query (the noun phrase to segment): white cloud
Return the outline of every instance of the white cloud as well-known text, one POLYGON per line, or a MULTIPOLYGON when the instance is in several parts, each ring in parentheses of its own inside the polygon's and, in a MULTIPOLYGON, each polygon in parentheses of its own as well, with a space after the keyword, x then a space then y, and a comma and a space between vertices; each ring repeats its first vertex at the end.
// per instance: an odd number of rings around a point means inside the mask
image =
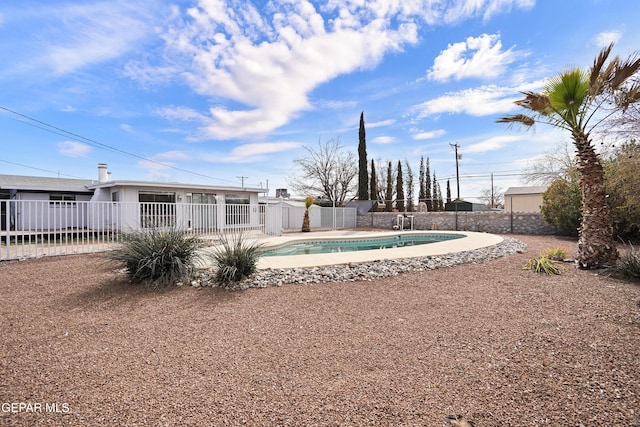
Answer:
POLYGON ((452 113, 463 113, 475 116, 484 116, 510 112, 516 109, 514 101, 522 98, 521 91, 538 91, 542 86, 542 82, 537 81, 535 82, 527 83, 517 87, 502 87, 494 85, 488 85, 456 92, 451 92, 439 97, 425 102, 414 107, 418 119, 439 114, 452 113))
POLYGON ((205 122, 209 119, 204 115, 191 108, 180 106, 166 106, 154 110, 154 113, 164 118, 169 120, 190 121, 194 121, 205 122))
POLYGON ((417 140, 421 140, 434 139, 446 134, 446 131, 442 129, 438 129, 438 130, 416 133, 418 134, 413 135, 413 139, 417 140))
POLYGON ((599 47, 606 47, 612 43, 616 43, 620 40, 622 36, 621 32, 617 30, 609 31, 599 33, 595 35, 593 39, 595 44, 599 47))
POLYGON ((391 125, 395 123, 395 120, 393 119, 390 119, 386 120, 376 122, 368 123, 366 125, 367 128, 374 128, 387 126, 391 125))
POLYGON ((373 139, 372 142, 375 144, 393 144, 399 142, 398 138, 389 136, 381 136, 373 139))
POLYGON ((239 163, 253 161, 264 158, 266 154, 271 154, 295 149, 304 145, 298 142, 274 142, 268 143, 251 143, 238 146, 231 151, 228 156, 216 159, 216 161, 239 163))
POLYGON ((503 73, 508 65, 525 54, 512 48, 502 51, 502 45, 499 34, 484 34, 478 37, 469 37, 463 42, 451 44, 435 58, 433 67, 427 73, 428 79, 445 82, 451 79, 459 80, 465 78, 481 78, 485 79, 498 77, 503 73))
POLYGON ((91 151, 91 147, 83 143, 72 141, 65 141, 57 144, 59 153, 65 156, 74 157, 86 157, 91 151))
POLYGON ((148 179, 156 181, 166 181, 170 179, 172 175, 169 171, 175 166, 177 161, 188 161, 192 159, 192 156, 185 152, 180 150, 175 150, 158 153, 150 157, 146 160, 141 160, 137 162, 138 167, 147 170, 147 175, 148 179))
POLYGON ((467 153, 478 153, 498 150, 513 142, 515 142, 524 139, 522 136, 499 136, 490 138, 478 143, 465 147, 464 152, 467 153))
POLYGON ((128 133, 132 133, 133 131, 133 126, 132 126, 128 124, 122 124, 118 127, 124 131, 128 133))
POLYGON ((130 51, 137 42, 151 32, 149 12, 153 10, 149 2, 136 8, 136 3, 120 1, 102 2, 90 4, 79 4, 57 5, 50 9, 44 8, 40 12, 56 19, 56 27, 43 27, 41 36, 47 37, 46 45, 37 47, 46 49, 37 56, 40 58, 34 66, 43 65, 57 75, 64 75, 81 69, 91 65, 119 57, 130 51))
MULTIPOLYGON (((260 11, 250 3, 233 0, 200 0, 196 6, 189 8, 186 14, 174 7, 175 19, 162 35, 165 42, 162 62, 156 64, 132 63, 128 68, 129 76, 146 82, 178 78, 183 79, 197 93, 215 100, 229 100, 233 106, 224 107, 217 103, 207 113, 208 122, 200 129, 210 139, 229 139, 267 133, 286 124, 301 112, 315 108, 307 97, 316 87, 338 76, 376 66, 387 53, 402 51, 405 46, 418 43, 418 29, 424 22, 441 24, 477 16, 487 17, 512 7, 529 8, 534 0, 499 0, 440 2, 421 0, 414 2, 343 0, 329 0, 321 5, 307 0, 270 2, 260 11)), ((492 60, 498 59, 505 65, 513 52, 501 52, 490 51, 492 60)))
POLYGON ((170 161, 168 162, 179 161, 184 161, 191 160, 192 156, 185 152, 180 150, 171 151, 155 154, 152 159, 163 162, 170 161))

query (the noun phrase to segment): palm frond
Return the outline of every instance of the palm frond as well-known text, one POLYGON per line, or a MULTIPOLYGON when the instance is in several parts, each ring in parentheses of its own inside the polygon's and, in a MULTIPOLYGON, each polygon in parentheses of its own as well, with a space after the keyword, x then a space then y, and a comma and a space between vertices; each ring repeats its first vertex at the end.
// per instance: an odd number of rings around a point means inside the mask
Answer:
POLYGON ((630 106, 631 106, 640 102, 640 82, 636 82, 629 88, 621 92, 616 98, 616 105, 621 108, 624 113, 630 106))
POLYGON ((589 94, 589 78, 580 68, 575 69, 563 72, 556 76, 550 79, 545 87, 544 93, 549 97, 550 104, 553 111, 560 115, 572 128, 578 124, 578 118, 589 94))
POLYGON ((527 92, 522 92, 526 97, 515 102, 515 104, 522 107, 533 111, 542 114, 549 114, 551 105, 549 99, 546 95, 529 91, 527 92))
POLYGON ((594 63, 591 69, 589 88, 589 91, 592 96, 594 96, 599 93, 602 89, 604 83, 602 80, 603 74, 601 73, 602 69, 612 50, 615 43, 611 43, 608 47, 603 48, 599 54, 594 61, 594 63))
POLYGON ((637 55, 635 58, 631 57, 623 61, 616 58, 615 65, 615 71, 612 77, 611 84, 611 89, 614 91, 620 89, 623 84, 630 78, 636 74, 640 68, 640 59, 637 55))
POLYGON ((521 114, 516 115, 503 117, 496 120, 496 123, 511 123, 509 124, 517 123, 522 124, 529 127, 535 125, 535 120, 528 116, 521 114))

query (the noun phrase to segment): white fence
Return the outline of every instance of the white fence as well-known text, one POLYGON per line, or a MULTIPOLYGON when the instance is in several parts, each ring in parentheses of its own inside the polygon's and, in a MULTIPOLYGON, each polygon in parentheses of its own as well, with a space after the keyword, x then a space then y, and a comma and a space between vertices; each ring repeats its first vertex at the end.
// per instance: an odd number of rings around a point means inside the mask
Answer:
MULTIPOLYGON (((320 230, 350 228, 355 228, 357 221, 357 208, 327 207, 322 207, 314 205, 309 208, 310 226, 312 230, 320 230)), ((300 207, 282 206, 282 227, 284 230, 301 231, 305 208, 300 207)))
POLYGON ((250 231, 267 234, 281 234, 281 207, 262 205, 139 203, 116 202, 0 200, 0 260, 15 259, 65 254, 97 252, 107 250, 120 241, 123 233, 153 228, 174 228, 194 236, 213 238, 222 233, 241 231, 250 231))
MULTIPOLYGON (((304 208, 287 207, 280 204, 259 205, 241 204, 145 203, 76 201, 52 201, 0 200, 0 260, 17 259, 56 255, 98 252, 108 250, 121 241, 123 233, 154 228, 173 228, 204 239, 216 239, 220 234, 241 231, 248 231, 269 235, 280 235, 283 230, 301 230, 304 208)), ((311 228, 319 229, 355 228, 357 219, 355 208, 325 208, 313 205, 310 209, 311 228)))

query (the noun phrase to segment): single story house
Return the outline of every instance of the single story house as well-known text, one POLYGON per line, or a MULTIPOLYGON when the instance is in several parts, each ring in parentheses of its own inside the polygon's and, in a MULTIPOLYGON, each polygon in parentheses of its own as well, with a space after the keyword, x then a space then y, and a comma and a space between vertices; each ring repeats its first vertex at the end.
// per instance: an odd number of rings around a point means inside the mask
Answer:
POLYGON ((543 193, 547 190, 547 186, 529 186, 527 187, 509 187, 504 194, 504 210, 510 212, 541 212, 541 207, 543 203, 543 193))
POLYGON ((1 230, 43 230, 64 228, 127 230, 158 226, 163 227, 175 227, 191 230, 220 230, 233 227, 259 227, 262 220, 258 197, 267 190, 261 188, 222 186, 168 182, 159 182, 112 180, 107 165, 100 163, 98 167, 98 180, 93 180, 7 175, 0 175, 1 230))

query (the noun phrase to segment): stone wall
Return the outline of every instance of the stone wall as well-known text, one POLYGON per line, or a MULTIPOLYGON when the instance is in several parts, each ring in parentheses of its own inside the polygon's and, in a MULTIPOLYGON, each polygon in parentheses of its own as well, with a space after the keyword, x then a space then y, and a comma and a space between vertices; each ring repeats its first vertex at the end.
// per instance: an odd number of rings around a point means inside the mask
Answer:
MULTIPOLYGON (((538 235, 563 234, 560 230, 544 222, 540 213, 531 212, 527 213, 513 212, 482 211, 478 212, 436 212, 414 213, 414 230, 453 230, 486 232, 500 234, 527 234, 538 235)), ((396 223, 397 213, 379 212, 381 213, 368 213, 357 216, 357 228, 371 228, 392 229, 396 223)), ((405 228, 409 227, 409 221, 405 218, 405 228)))

